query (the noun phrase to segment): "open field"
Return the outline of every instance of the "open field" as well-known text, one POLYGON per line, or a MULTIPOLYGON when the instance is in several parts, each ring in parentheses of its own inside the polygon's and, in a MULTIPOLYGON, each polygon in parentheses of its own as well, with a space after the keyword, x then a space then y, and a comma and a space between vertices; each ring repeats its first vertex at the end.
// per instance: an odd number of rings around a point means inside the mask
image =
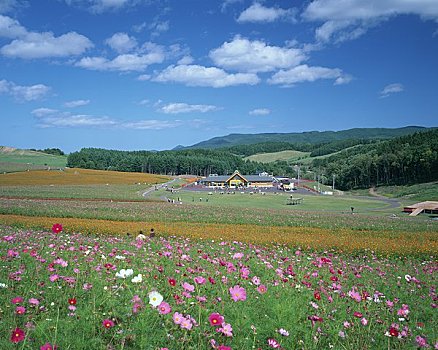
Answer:
POLYGON ((65 168, 67 161, 67 156, 60 156, 27 150, 21 150, 8 147, 0 146, 0 173, 6 172, 10 172, 32 170, 51 167, 52 168, 65 168))
POLYGON ((247 160, 259 162, 263 163, 267 163, 274 162, 278 160, 285 161, 295 161, 300 159, 309 157, 310 152, 304 152, 293 150, 287 150, 271 153, 264 153, 252 155, 245 158, 247 160))

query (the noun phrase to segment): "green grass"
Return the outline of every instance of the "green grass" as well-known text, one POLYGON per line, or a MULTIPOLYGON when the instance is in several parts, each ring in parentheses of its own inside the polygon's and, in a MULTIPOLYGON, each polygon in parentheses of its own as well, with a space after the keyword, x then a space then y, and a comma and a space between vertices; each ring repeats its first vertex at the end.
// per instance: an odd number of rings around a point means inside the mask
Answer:
POLYGON ((40 169, 40 167, 65 168, 67 161, 67 156, 60 156, 27 150, 22 150, 1 146, 0 149, 0 172, 10 172, 40 169), (17 164, 15 169, 12 164, 17 164))
POLYGON ((259 162, 264 163, 269 163, 274 162, 279 160, 284 161, 296 161, 303 158, 307 158, 310 154, 310 152, 304 152, 292 150, 287 150, 283 151, 269 153, 264 153, 252 155, 245 158, 247 160, 259 162))

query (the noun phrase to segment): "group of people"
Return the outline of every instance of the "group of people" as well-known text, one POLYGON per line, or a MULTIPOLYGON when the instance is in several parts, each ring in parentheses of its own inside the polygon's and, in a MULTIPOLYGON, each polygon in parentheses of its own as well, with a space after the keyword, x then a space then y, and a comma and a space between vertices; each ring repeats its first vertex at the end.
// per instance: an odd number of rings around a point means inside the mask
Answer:
MULTIPOLYGON (((146 235, 144 235, 142 231, 140 231, 136 238, 136 240, 146 240, 146 235)), ((149 238, 153 238, 155 237, 155 233, 154 228, 151 228, 149 235, 149 238)))

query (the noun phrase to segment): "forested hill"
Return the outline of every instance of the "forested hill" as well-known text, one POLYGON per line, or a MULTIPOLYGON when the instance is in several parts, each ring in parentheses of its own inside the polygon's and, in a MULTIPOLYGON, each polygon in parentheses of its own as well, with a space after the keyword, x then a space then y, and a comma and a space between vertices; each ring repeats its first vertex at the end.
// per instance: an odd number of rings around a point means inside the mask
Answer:
POLYGON ((276 142, 299 143, 318 144, 341 140, 352 139, 371 140, 392 138, 429 130, 428 128, 416 126, 408 126, 401 128, 357 128, 339 131, 314 131, 298 133, 272 133, 250 134, 232 134, 225 136, 213 138, 184 148, 196 148, 211 149, 229 147, 240 145, 247 145, 259 143, 276 142))

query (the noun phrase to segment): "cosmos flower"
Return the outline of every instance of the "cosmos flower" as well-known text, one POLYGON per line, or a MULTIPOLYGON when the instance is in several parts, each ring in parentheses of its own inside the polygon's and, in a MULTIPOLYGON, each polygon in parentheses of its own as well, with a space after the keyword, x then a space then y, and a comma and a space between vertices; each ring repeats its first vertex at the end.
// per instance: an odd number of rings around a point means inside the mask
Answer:
POLYGON ((25 332, 21 329, 17 327, 17 328, 12 331, 10 339, 11 342, 16 343, 23 341, 25 338, 25 332))
POLYGON ((47 343, 43 345, 40 348, 40 350, 56 350, 59 348, 55 345, 50 344, 52 343, 47 343))
POLYGON ((121 269, 120 271, 116 273, 116 277, 122 278, 124 279, 132 275, 133 275, 133 270, 131 269, 121 269))
POLYGON ((133 283, 141 283, 142 281, 142 274, 138 274, 138 275, 132 278, 131 281, 133 283))
POLYGON ((235 302, 240 301, 245 301, 246 299, 246 290, 238 285, 229 288, 229 290, 231 297, 235 302))
POLYGON ((160 293, 156 291, 153 291, 148 294, 149 298, 149 304, 150 304, 154 307, 158 307, 162 302, 163 301, 163 297, 160 293))
POLYGON ((218 313, 211 313, 208 319, 210 323, 211 326, 216 326, 221 325, 224 321, 224 317, 218 313))
POLYGON ((163 301, 159 304, 158 309, 160 314, 167 314, 171 312, 171 308, 169 304, 168 303, 163 301))
POLYGON ((54 224, 53 224, 52 228, 52 232, 56 234, 60 233, 61 231, 62 233, 63 228, 62 224, 56 223, 54 224))
POLYGON ((108 329, 114 327, 115 324, 114 323, 111 319, 105 319, 102 321, 102 325, 106 328, 108 329))

